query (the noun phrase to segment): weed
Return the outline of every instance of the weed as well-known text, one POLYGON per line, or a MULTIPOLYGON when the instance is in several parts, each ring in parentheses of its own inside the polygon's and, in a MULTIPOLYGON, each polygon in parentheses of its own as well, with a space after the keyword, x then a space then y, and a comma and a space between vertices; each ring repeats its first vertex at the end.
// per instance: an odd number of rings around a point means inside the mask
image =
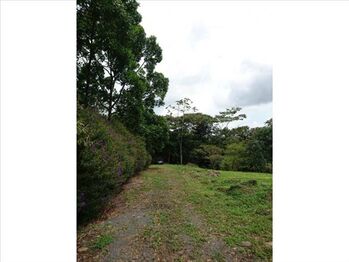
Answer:
POLYGON ((98 249, 103 249, 111 243, 112 243, 113 239, 113 237, 112 236, 108 234, 104 234, 104 235, 99 236, 96 240, 93 245, 93 248, 98 249))

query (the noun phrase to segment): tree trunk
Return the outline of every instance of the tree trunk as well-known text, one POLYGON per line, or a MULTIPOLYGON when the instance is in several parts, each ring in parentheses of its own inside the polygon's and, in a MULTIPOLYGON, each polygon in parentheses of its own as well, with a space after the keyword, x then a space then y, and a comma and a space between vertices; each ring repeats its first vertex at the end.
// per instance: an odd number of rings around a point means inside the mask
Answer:
POLYGON ((107 118, 109 122, 111 119, 112 109, 110 106, 108 109, 108 113, 107 118))

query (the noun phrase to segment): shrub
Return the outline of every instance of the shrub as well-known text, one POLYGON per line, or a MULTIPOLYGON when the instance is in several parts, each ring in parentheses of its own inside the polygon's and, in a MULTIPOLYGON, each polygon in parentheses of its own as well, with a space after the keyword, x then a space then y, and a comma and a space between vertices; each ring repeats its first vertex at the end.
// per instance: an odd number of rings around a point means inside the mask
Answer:
POLYGON ((202 167, 208 167, 214 169, 219 169, 220 167, 223 156, 222 157, 223 150, 220 148, 214 145, 200 145, 198 148, 194 149, 191 156, 195 163, 202 167))
POLYGON ((261 172, 265 171, 266 161, 264 157, 263 150, 262 146, 260 141, 256 139, 252 139, 247 142, 245 155, 246 154, 244 167, 243 167, 242 171, 246 171, 261 172))
POLYGON ((224 153, 224 155, 221 166, 223 170, 233 170, 235 171, 242 170, 244 165, 245 159, 246 144, 243 142, 237 142, 239 143, 235 143, 228 145, 224 153))
POLYGON ((85 222, 94 217, 104 208, 107 201, 115 192, 119 192, 123 183, 130 177, 148 166, 151 160, 150 155, 146 152, 144 141, 140 138, 133 135, 120 123, 116 121, 109 122, 101 115, 91 109, 83 109, 79 106, 78 110, 77 129, 77 212, 79 223, 85 222))
POLYGON ((227 146, 225 150, 223 159, 221 164, 221 168, 225 170, 243 171, 262 172, 266 172, 271 173, 272 169, 271 163, 266 163, 261 144, 257 139, 251 139, 246 141, 233 143, 227 146))

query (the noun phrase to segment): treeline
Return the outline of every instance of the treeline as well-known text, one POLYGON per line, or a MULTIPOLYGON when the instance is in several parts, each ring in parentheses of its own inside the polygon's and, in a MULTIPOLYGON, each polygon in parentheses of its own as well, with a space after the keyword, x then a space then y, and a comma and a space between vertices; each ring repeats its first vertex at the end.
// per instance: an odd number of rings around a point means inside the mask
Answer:
POLYGON ((140 24, 142 16, 137 12, 138 4, 135 0, 77 0, 77 96, 78 100, 77 143, 77 194, 78 219, 79 223, 84 222, 97 215, 103 208, 112 194, 120 189, 122 184, 130 177, 150 164, 151 158, 149 153, 154 154, 161 150, 161 137, 167 137, 165 120, 154 113, 154 107, 162 105, 168 88, 168 79, 161 73, 156 71, 156 66, 162 59, 162 51, 155 36, 147 36, 143 28, 140 24))
POLYGON ((205 168, 242 171, 267 172, 272 172, 272 119, 265 122, 265 126, 261 127, 252 128, 245 126, 234 128, 229 127, 233 122, 245 119, 247 115, 238 113, 242 108, 234 107, 225 110, 214 117, 197 112, 196 108, 192 106, 192 102, 189 98, 178 100, 175 105, 171 105, 167 107, 169 113, 165 117, 167 121, 169 134, 164 150, 158 155, 152 157, 171 163, 193 163, 205 168))

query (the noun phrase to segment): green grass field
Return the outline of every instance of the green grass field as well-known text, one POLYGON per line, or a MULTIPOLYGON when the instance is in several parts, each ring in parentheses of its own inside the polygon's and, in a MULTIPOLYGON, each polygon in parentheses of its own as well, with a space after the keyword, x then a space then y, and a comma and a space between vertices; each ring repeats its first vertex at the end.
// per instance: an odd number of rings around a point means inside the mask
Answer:
MULTIPOLYGON (((212 235, 224 240, 227 246, 235 248, 241 253, 265 260, 271 260, 272 252, 271 242, 272 238, 272 175, 268 174, 225 171, 213 171, 190 166, 168 165, 157 165, 142 173, 144 180, 144 186, 141 190, 158 192, 159 200, 155 201, 154 222, 145 232, 145 237, 152 242, 155 248, 165 248, 169 253, 181 249, 185 243, 180 236, 190 236, 190 245, 193 245, 193 253, 200 253, 200 249, 204 248, 204 243, 212 235), (215 172, 219 172, 220 176, 214 176, 215 172)), ((131 191, 127 193, 130 201, 137 199, 138 191, 131 191)), ((217 260, 219 255, 217 252, 217 260)))

